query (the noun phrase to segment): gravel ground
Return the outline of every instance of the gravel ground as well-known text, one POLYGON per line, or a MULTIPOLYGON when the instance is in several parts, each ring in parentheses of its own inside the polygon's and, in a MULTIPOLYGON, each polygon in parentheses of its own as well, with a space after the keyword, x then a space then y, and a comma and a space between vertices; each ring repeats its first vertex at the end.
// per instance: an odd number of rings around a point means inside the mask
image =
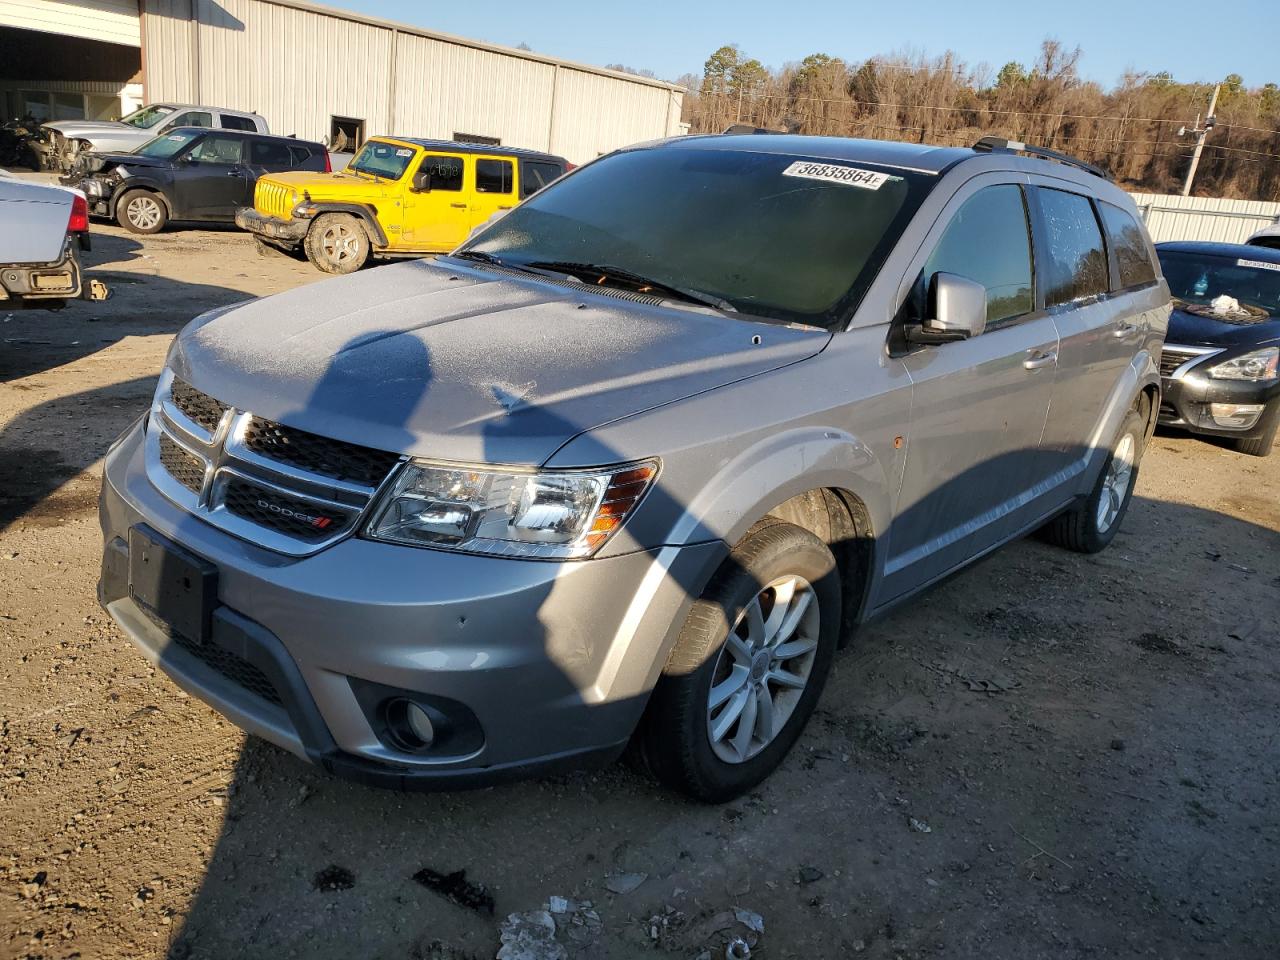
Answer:
POLYGON ((757 958, 1192 957, 1273 960, 1280 952, 1280 758, 1275 707, 1280 698, 1280 459, 1255 460, 1185 436, 1158 436, 1148 451, 1125 528, 1107 553, 1085 558, 1030 540, 1014 544, 864 631, 839 658, 819 712, 783 769, 745 800, 719 809, 682 802, 621 767, 464 794, 399 795, 342 783, 239 731, 149 667, 93 600, 101 544, 94 511, 105 446, 146 407, 170 337, 204 308, 321 279, 306 263, 257 257, 247 236, 227 231, 175 231, 144 239, 98 226, 88 264, 117 291, 107 304, 76 303, 61 313, 0 313, 0 956, 10 957, 493 958, 505 915, 539 908, 554 896, 591 900, 598 923, 581 907, 565 940, 571 957, 696 956, 741 933, 757 958), (490 893, 462 906, 421 881, 460 870, 490 893), (734 918, 735 906, 763 917, 762 936, 734 918))

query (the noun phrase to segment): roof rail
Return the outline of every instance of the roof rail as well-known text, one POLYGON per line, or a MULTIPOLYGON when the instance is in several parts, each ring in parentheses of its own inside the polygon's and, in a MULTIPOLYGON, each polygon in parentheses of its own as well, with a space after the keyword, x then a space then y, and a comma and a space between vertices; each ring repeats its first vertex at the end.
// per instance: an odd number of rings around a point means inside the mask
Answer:
POLYGON ((741 135, 745 134, 754 135, 771 135, 784 134, 788 131, 782 130, 778 130, 741 123, 735 123, 726 128, 723 132, 726 135, 741 135))
POLYGON ((1025 143, 992 136, 980 138, 972 147, 975 151, 990 152, 1000 151, 1021 153, 1070 165, 1109 181, 1114 181, 1114 177, 1104 169, 1069 155, 1051 149, 1029 145, 1025 143))

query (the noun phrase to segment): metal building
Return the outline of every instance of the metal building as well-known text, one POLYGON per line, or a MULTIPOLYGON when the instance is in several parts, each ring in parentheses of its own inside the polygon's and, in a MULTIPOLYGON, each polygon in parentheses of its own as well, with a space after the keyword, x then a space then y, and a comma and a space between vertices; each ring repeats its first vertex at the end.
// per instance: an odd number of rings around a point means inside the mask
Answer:
POLYGON ((206 104, 260 112, 275 132, 347 145, 379 133, 499 143, 548 151, 580 163, 624 144, 681 133, 682 88, 666 83, 293 0, 0 0, 0 88, 9 116, 34 108, 40 118, 119 115, 140 100, 206 104))

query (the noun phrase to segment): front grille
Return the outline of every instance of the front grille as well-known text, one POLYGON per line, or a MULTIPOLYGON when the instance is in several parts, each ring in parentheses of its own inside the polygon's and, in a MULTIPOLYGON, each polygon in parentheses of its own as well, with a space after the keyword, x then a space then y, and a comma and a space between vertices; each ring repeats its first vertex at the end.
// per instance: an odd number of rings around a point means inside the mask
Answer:
POLYGON ((1161 354, 1159 366, 1160 375, 1165 378, 1172 376, 1175 370, 1191 359, 1201 355, 1200 352, 1184 351, 1166 347, 1161 354))
POLYGON ((198 390, 181 380, 174 378, 171 388, 171 395, 174 405, 191 420, 212 434, 228 408, 227 405, 198 390))
POLYGON ((260 180, 256 186, 254 205, 258 212, 266 215, 283 219, 290 219, 292 214, 292 189, 266 180, 260 180))
POLYGON ((344 528, 348 521, 347 515, 334 511, 327 511, 303 500, 286 495, 238 477, 232 477, 226 483, 222 496, 222 503, 226 510, 256 525, 275 530, 295 538, 311 542, 329 539, 344 528))
POLYGON ((166 434, 160 436, 160 462, 172 477, 193 493, 199 494, 202 490, 205 468, 203 461, 183 448, 166 434))
POLYGON ((243 436, 244 445, 254 453, 324 477, 374 487, 379 485, 399 459, 398 455, 324 437, 253 416, 246 427, 243 436))

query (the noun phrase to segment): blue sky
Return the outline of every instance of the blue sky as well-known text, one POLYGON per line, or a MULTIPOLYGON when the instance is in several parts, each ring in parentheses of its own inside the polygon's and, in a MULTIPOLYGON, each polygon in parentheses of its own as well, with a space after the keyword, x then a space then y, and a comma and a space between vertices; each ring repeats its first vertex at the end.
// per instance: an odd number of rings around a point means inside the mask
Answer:
POLYGON ((950 48, 971 65, 986 61, 994 71, 1010 60, 1029 62, 1046 35, 1084 49, 1081 70, 1087 78, 1111 86, 1127 68, 1146 72, 1171 71, 1179 81, 1213 81, 1238 72, 1250 87, 1280 81, 1280 0, 1066 0, 842 0, 820 3, 743 0, 618 2, 614 0, 538 0, 441 3, 407 0, 319 0, 330 5, 512 47, 523 41, 538 52, 592 64, 622 63, 672 80, 686 72, 700 73, 705 58, 719 46, 731 42, 773 68, 818 51, 856 61, 874 54, 908 50, 936 55, 950 48))

